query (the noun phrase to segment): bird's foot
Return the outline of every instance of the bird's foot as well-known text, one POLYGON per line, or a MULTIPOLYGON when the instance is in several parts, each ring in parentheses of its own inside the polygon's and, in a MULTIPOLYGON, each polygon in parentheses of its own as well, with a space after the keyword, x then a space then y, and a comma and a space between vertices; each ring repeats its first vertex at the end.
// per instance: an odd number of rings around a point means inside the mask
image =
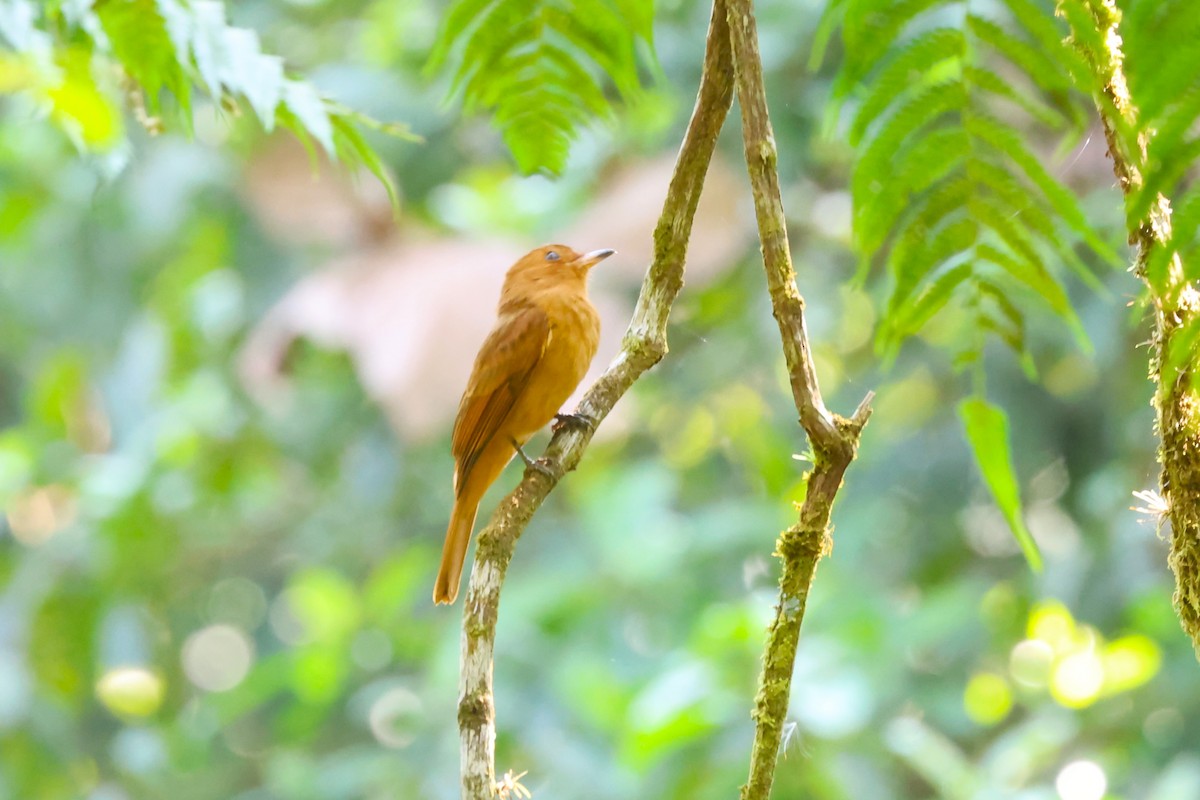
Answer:
POLYGON ((542 457, 525 462, 527 470, 532 470, 540 473, 553 480, 556 476, 550 460, 543 457, 542 457))
POLYGON ((597 423, 593 418, 585 414, 577 413, 572 414, 568 413, 559 413, 554 415, 554 422, 551 429, 552 433, 556 433, 563 429, 585 430, 594 433, 597 423))
POLYGON ((527 467, 528 468, 532 466, 534 462, 523 450, 520 444, 514 438, 510 438, 510 442, 519 456, 527 467))
POLYGON ((524 463, 527 470, 533 470, 542 474, 550 478, 554 478, 554 473, 550 461, 543 457, 535 459, 530 458, 523 450, 519 443, 513 438, 511 442, 517 453, 524 463))

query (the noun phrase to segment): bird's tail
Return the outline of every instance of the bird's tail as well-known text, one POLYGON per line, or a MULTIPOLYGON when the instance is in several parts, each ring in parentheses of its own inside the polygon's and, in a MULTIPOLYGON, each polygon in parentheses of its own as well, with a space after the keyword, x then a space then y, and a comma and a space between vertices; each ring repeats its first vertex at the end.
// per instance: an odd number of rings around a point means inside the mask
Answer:
POLYGON ((450 604, 455 600, 459 588, 465 556, 472 532, 478 508, 477 503, 465 502, 466 498, 460 497, 455 501, 445 539, 442 557, 432 599, 438 604, 450 604))

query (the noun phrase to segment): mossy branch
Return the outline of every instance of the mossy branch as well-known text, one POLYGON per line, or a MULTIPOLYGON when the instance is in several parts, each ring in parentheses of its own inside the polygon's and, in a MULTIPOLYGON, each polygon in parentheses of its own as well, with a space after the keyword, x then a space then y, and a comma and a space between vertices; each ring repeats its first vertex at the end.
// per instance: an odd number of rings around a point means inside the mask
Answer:
POLYGON ((845 471, 856 455, 860 434, 871 413, 869 393, 849 420, 830 412, 823 403, 805 323, 805 303, 799 292, 792 263, 777 168, 777 153, 766 100, 752 0, 726 0, 742 125, 745 158, 750 179, 769 293, 780 332, 795 405, 816 458, 797 523, 781 533, 775 549, 783 563, 779 599, 765 647, 762 673, 753 716, 756 727, 748 782, 741 788, 741 800, 767 800, 772 785, 789 698, 798 637, 817 561, 829 548, 830 514, 845 471))
MULTIPOLYGON (((637 379, 667 353, 666 328, 671 307, 683 284, 684 264, 695 211, 719 133, 730 108, 733 93, 728 31, 718 4, 710 24, 704 66, 697 101, 676 164, 662 212, 654 234, 654 258, 646 277, 619 355, 583 398, 576 412, 600 423, 637 379)), ((492 665, 501 587, 517 541, 538 508, 561 479, 579 463, 593 431, 572 425, 554 435, 544 455, 547 472, 527 470, 520 484, 500 505, 479 535, 474 564, 464 606, 459 707, 462 795, 466 800, 490 800, 497 795, 495 763, 495 719, 492 685, 492 665)))
MULTIPOLYGON (((1183 627, 1200 656, 1200 398, 1195 387, 1197 354, 1194 349, 1180 359, 1175 342, 1200 323, 1200 294, 1188 281, 1179 254, 1171 254, 1164 274, 1151 276, 1146 269, 1155 251, 1171 246, 1172 212, 1168 197, 1157 194, 1144 217, 1130 222, 1130 242, 1138 248, 1133 270, 1148 287, 1155 320, 1150 377, 1156 384, 1154 402, 1160 439, 1161 491, 1171 525, 1170 565, 1176 577, 1175 606, 1183 627)), ((1120 30, 1121 14, 1114 0, 1060 0, 1059 10, 1072 24, 1072 40, 1090 65, 1097 81, 1095 96, 1114 169, 1128 207, 1145 182, 1146 152, 1155 132, 1142 130, 1132 142, 1121 131, 1139 131, 1139 111, 1126 82, 1120 30)))

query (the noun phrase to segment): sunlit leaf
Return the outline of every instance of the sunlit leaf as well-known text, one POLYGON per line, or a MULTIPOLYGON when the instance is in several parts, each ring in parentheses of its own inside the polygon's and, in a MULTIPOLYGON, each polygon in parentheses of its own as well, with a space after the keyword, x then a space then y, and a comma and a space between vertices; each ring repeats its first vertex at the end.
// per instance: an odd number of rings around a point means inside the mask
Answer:
POLYGON ((1042 567, 1042 559, 1037 546, 1023 520, 1020 495, 1010 452, 1007 414, 978 397, 972 397, 962 401, 957 408, 976 462, 990 491, 1031 567, 1039 572, 1042 567))

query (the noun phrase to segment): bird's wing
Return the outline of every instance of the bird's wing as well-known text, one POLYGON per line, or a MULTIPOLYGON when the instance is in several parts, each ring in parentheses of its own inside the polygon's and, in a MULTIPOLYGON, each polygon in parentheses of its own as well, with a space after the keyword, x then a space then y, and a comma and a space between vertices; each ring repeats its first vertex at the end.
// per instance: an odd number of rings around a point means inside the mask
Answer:
POLYGON ((460 403, 452 438, 452 452, 457 462, 456 487, 460 492, 479 454, 495 436, 527 384, 529 376, 543 355, 550 338, 550 325, 545 313, 532 305, 512 310, 502 315, 482 346, 475 362, 470 380, 460 403))

